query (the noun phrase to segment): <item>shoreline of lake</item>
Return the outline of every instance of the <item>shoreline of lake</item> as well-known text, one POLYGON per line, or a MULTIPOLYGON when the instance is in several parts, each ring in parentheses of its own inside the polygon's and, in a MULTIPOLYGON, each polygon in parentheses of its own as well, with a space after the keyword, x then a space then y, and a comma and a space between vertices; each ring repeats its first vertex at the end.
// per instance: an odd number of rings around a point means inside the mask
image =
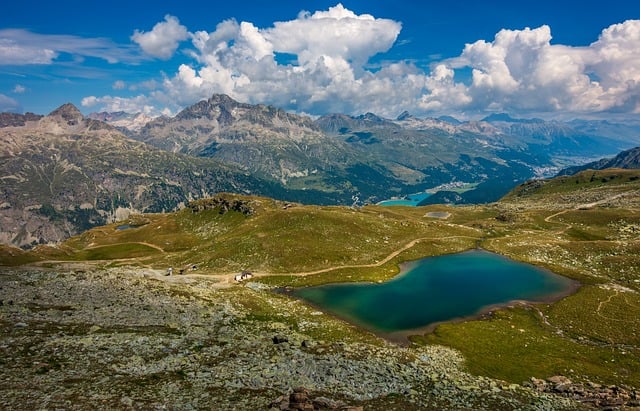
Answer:
POLYGON ((333 316, 396 344, 404 346, 409 345, 411 336, 423 335, 431 333, 440 325, 446 323, 457 323, 484 318, 493 311, 516 306, 531 306, 539 304, 553 303, 575 293, 582 285, 579 281, 557 274, 546 268, 519 261, 513 260, 505 256, 482 249, 471 249, 460 253, 448 254, 404 262, 399 265, 400 271, 395 277, 384 283, 363 282, 359 283, 336 283, 313 287, 291 288, 275 290, 291 296, 317 309, 327 315, 333 316), (434 258, 459 255, 466 253, 484 253, 495 256, 505 261, 520 265, 528 265, 539 272, 556 280, 562 280, 557 283, 564 283, 561 290, 536 298, 516 298, 501 302, 481 306, 471 314, 452 317, 446 320, 430 322, 422 326, 394 331, 385 331, 369 325, 366 321, 359 321, 353 316, 343 315, 295 293, 301 290, 332 286, 378 286, 400 280, 408 274, 424 260, 434 258))

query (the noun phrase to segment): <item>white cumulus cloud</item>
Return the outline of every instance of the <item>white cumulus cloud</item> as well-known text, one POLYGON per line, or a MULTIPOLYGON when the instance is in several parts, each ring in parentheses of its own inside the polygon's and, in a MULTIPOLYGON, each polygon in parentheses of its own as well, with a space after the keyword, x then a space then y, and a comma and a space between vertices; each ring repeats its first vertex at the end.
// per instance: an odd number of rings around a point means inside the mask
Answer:
POLYGON ((285 22, 276 22, 273 28, 265 30, 265 36, 279 52, 289 53, 297 55, 299 64, 311 63, 326 56, 336 59, 352 61, 357 65, 363 65, 369 58, 378 53, 387 51, 394 43, 401 29, 401 23, 387 19, 377 19, 368 14, 358 15, 339 4, 326 11, 318 11, 312 14, 303 13, 297 19, 285 22))
POLYGON ((575 47, 552 43, 551 28, 545 25, 534 29, 510 30, 504 29, 498 32, 492 42, 481 40, 471 44, 467 44, 459 57, 443 62, 444 66, 453 70, 472 69, 471 81, 466 84, 461 82, 455 84, 456 90, 464 93, 464 98, 453 98, 457 93, 450 93, 451 83, 443 84, 436 80, 435 71, 429 74, 432 80, 422 100, 451 111, 460 110, 553 113, 598 113, 610 111, 637 112, 640 93, 640 20, 629 20, 604 29, 598 40, 586 47, 575 47))
POLYGON ((351 112, 359 99, 365 99, 365 95, 383 95, 394 92, 394 85, 388 78, 378 79, 365 69, 366 62, 376 54, 387 51, 394 43, 401 29, 401 23, 392 20, 376 18, 368 14, 358 15, 339 4, 324 11, 300 13, 296 19, 284 22, 276 22, 272 27, 261 29, 249 22, 237 23, 234 19, 220 22, 213 32, 198 31, 191 36, 196 51, 193 55, 198 64, 192 65, 182 64, 175 75, 164 80, 164 92, 168 100, 180 104, 191 104, 214 93, 225 93, 243 101, 276 104, 286 108, 313 113, 329 110, 344 110, 351 112), (282 53, 296 56, 296 61, 291 64, 278 63, 278 55, 282 53))
POLYGON ((189 36, 188 32, 186 27, 180 24, 179 20, 175 17, 170 15, 165 15, 165 21, 157 23, 150 32, 135 30, 130 39, 138 44, 146 54, 165 60, 171 58, 178 47, 180 42, 186 40, 189 36))

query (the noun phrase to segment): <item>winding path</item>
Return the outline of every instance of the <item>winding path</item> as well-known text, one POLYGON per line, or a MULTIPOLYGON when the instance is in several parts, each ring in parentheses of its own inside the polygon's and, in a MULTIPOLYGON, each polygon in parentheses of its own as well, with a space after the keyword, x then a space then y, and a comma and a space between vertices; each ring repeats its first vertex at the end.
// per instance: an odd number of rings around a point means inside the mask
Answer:
MULTIPOLYGON (((281 275, 307 276, 329 272, 341 269, 364 268, 372 268, 379 267, 387 263, 405 251, 413 247, 418 243, 422 241, 456 238, 467 238, 478 239, 477 237, 467 236, 448 236, 444 237, 422 237, 411 241, 401 248, 393 252, 383 259, 375 263, 334 266, 312 271, 292 273, 284 273, 281 275)), ((274 273, 270 274, 263 274, 266 275, 280 275, 274 273)))
MULTIPOLYGON (((413 247, 421 241, 446 239, 455 238, 469 238, 477 240, 478 237, 460 235, 456 236, 436 237, 424 237, 415 239, 409 242, 402 247, 394 251, 383 259, 374 263, 366 264, 336 265, 312 271, 300 272, 278 273, 256 272, 251 272, 255 278, 259 277, 276 276, 280 275, 285 276, 294 276, 301 277, 320 274, 342 269, 372 268, 379 267, 387 263, 405 251, 413 247)), ((224 284, 227 285, 236 283, 234 278, 237 273, 215 274, 197 274, 192 273, 172 276, 159 276, 159 278, 170 281, 175 281, 174 278, 183 278, 187 279, 192 278, 214 279, 219 280, 220 285, 224 284)))
MULTIPOLYGON (((553 214, 545 218, 544 221, 551 223, 551 219, 558 216, 573 210, 579 210, 590 209, 604 203, 623 197, 630 195, 637 195, 639 192, 636 190, 617 194, 594 202, 576 205, 574 208, 565 209, 559 212, 553 214)), ((568 223, 558 222, 564 224, 570 226, 568 223)))
POLYGON ((161 252, 161 253, 165 253, 166 252, 164 249, 157 245, 145 242, 120 242, 118 243, 106 244, 88 247, 85 248, 85 250, 93 249, 97 249, 107 247, 126 244, 138 244, 146 246, 157 250, 161 252))

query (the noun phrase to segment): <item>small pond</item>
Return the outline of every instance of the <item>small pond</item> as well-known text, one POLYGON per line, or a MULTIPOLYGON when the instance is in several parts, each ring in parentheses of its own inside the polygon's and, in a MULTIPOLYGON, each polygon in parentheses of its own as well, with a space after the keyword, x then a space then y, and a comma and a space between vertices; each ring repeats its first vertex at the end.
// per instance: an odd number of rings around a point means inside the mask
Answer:
POLYGON ((537 302, 557 299, 575 290, 577 286, 576 282, 535 266, 514 261, 502 256, 482 250, 474 250, 461 253, 432 257, 404 264, 401 275, 386 283, 334 284, 293 290, 293 295, 307 301, 325 311, 380 334, 388 334, 425 329, 434 324, 477 315, 491 307, 519 300, 537 302))

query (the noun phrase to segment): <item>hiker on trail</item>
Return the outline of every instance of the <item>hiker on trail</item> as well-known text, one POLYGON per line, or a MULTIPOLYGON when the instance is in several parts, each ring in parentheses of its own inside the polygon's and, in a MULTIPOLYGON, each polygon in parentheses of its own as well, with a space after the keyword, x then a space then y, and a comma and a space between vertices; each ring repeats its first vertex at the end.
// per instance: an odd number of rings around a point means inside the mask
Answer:
POLYGON ((167 276, 171 276, 173 271, 173 268, 171 267, 169 267, 167 271, 166 277, 167 276))

